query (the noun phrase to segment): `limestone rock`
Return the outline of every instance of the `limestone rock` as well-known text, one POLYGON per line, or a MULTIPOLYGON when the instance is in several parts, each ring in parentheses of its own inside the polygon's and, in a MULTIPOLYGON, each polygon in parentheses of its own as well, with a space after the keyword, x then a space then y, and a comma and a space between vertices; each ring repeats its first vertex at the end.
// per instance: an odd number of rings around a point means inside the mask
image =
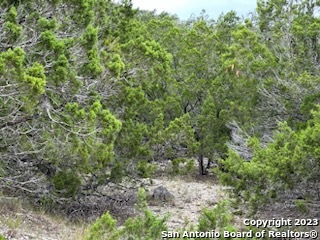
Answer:
POLYGON ((159 202, 171 202, 175 199, 174 198, 173 194, 169 192, 169 191, 166 187, 160 186, 156 188, 155 188, 151 197, 152 200, 159 202))

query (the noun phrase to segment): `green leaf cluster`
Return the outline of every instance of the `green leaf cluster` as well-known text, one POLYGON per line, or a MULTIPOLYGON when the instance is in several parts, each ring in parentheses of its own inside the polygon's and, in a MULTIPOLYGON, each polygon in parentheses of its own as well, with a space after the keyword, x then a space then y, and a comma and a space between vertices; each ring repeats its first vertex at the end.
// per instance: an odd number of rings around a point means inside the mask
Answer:
POLYGON ((22 33, 22 25, 21 27, 18 23, 18 14, 16 9, 13 5, 9 10, 5 17, 6 22, 5 22, 4 26, 7 33, 7 37, 11 43, 17 40, 22 33))
POLYGON ((27 83, 35 94, 42 94, 45 92, 46 80, 46 76, 44 72, 44 68, 41 64, 37 63, 34 63, 31 67, 26 69, 23 81, 27 83))

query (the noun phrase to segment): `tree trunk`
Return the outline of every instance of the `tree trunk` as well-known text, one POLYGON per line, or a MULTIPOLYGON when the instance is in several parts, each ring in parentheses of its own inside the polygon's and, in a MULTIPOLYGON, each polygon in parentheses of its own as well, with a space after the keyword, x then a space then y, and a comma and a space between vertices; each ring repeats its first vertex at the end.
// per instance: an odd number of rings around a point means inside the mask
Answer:
POLYGON ((200 175, 204 175, 204 166, 203 159, 203 155, 201 152, 198 157, 199 169, 199 173, 200 175))
POLYGON ((206 170, 210 169, 212 161, 209 157, 207 164, 206 170))

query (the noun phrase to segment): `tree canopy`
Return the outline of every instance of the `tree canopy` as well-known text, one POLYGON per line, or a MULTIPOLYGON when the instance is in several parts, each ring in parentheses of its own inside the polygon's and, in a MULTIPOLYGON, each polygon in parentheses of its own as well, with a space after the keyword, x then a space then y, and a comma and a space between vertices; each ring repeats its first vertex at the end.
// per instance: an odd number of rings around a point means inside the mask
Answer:
POLYGON ((200 175, 207 174, 212 164, 216 166, 215 172, 223 183, 233 186, 237 196, 257 208, 259 204, 281 197, 281 191, 305 189, 304 196, 314 198, 319 194, 319 147, 320 111, 318 106, 320 98, 319 49, 320 18, 317 13, 320 6, 320 1, 257 0, 257 9, 250 18, 242 19, 233 11, 223 14, 216 20, 210 19, 204 12, 197 17, 184 21, 165 13, 160 14, 134 9, 130 0, 116 2, 109 0, 63 0, 21 1, 4 0, 0 4, 0 190, 6 194, 27 196, 42 203, 55 203, 72 201, 94 192, 97 188, 110 182, 120 183, 123 178, 129 176, 134 178, 151 176, 157 164, 167 160, 198 159, 200 175))

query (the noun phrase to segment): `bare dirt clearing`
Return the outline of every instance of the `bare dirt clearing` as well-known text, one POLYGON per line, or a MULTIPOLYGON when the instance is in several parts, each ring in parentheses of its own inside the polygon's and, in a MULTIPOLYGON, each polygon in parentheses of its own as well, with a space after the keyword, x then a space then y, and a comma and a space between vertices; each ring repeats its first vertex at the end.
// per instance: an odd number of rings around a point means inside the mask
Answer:
POLYGON ((162 216, 169 213, 168 226, 170 230, 171 230, 183 227, 188 224, 196 225, 202 209, 205 208, 212 207, 224 198, 226 197, 222 186, 218 185, 208 178, 197 181, 190 179, 177 177, 169 179, 163 178, 154 179, 152 186, 147 188, 151 193, 156 187, 161 186, 165 187, 174 195, 174 200, 170 203, 163 202, 162 204, 150 205, 149 208, 156 213, 162 216))

